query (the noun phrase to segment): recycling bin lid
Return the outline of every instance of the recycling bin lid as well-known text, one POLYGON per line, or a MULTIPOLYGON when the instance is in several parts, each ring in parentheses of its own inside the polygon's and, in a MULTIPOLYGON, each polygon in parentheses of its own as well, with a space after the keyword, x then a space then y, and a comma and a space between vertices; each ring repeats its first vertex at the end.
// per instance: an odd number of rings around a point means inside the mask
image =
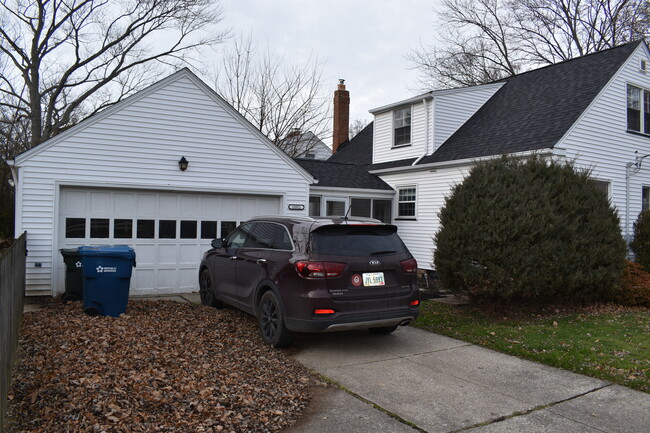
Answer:
POLYGON ((65 248, 59 250, 62 256, 78 255, 79 254, 78 249, 79 248, 65 248))
POLYGON ((128 259, 135 259, 135 250, 127 245, 106 245, 104 246, 82 246, 77 248, 79 256, 91 256, 114 257, 118 257, 128 259))

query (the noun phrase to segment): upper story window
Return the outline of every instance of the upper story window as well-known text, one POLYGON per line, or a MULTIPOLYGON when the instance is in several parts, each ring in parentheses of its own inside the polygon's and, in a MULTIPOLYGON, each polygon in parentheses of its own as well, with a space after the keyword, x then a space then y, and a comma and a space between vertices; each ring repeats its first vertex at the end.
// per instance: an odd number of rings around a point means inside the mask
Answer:
POLYGON ((400 109, 394 111, 394 147, 408 145, 411 143, 411 107, 408 107, 400 109))
POLYGON ((411 219, 416 217, 416 187, 406 187, 398 189, 398 195, 397 218, 407 218, 411 219))
POLYGON ((646 134, 650 134, 650 91, 642 89, 636 86, 628 85, 627 88, 627 127, 628 131, 632 131, 641 132, 646 134))

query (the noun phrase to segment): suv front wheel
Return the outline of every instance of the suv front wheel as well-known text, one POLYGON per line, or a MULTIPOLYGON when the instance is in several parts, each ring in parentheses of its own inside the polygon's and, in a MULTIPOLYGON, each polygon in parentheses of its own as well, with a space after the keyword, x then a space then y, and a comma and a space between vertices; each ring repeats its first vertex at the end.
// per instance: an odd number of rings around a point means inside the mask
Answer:
POLYGON ((261 297, 258 308, 259 314, 258 318, 262 339, 267 344, 277 348, 286 347, 291 344, 292 336, 290 331, 286 328, 279 300, 272 291, 268 291, 261 297))

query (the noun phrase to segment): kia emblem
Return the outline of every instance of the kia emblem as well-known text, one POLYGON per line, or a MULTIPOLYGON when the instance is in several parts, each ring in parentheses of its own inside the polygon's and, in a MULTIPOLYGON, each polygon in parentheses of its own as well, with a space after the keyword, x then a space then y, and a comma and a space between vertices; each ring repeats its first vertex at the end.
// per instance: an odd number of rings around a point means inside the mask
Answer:
POLYGON ((378 260, 371 260, 370 262, 369 260, 369 265, 374 266, 378 266, 382 263, 378 260))

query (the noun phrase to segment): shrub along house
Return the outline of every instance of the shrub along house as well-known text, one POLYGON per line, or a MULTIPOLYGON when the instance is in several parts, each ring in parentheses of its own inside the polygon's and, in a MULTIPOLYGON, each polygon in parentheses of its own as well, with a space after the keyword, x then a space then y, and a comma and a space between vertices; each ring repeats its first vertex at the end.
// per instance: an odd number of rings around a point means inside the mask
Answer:
MULTIPOLYGON (((393 200, 391 220, 399 227, 399 233, 423 269, 433 269, 433 237, 439 227, 438 214, 452 186, 461 182, 475 161, 504 154, 524 157, 536 154, 574 162, 577 167, 590 169, 593 180, 608 196, 619 215, 623 234, 628 235, 640 211, 649 207, 650 199, 650 152, 650 54, 646 42, 639 41, 524 73, 493 83, 472 87, 434 91, 371 110, 375 121, 350 141, 334 147, 336 151, 328 161, 340 166, 347 166, 349 171, 364 169, 390 187, 381 190, 393 193, 375 197, 360 188, 340 195, 352 214, 368 216, 368 206, 355 206, 355 199, 371 200, 373 217, 375 200, 393 200)), ((328 198, 337 191, 325 189, 327 170, 304 165, 320 182, 311 189, 310 203, 321 203, 310 208, 312 214, 327 214, 332 210, 328 198)))

